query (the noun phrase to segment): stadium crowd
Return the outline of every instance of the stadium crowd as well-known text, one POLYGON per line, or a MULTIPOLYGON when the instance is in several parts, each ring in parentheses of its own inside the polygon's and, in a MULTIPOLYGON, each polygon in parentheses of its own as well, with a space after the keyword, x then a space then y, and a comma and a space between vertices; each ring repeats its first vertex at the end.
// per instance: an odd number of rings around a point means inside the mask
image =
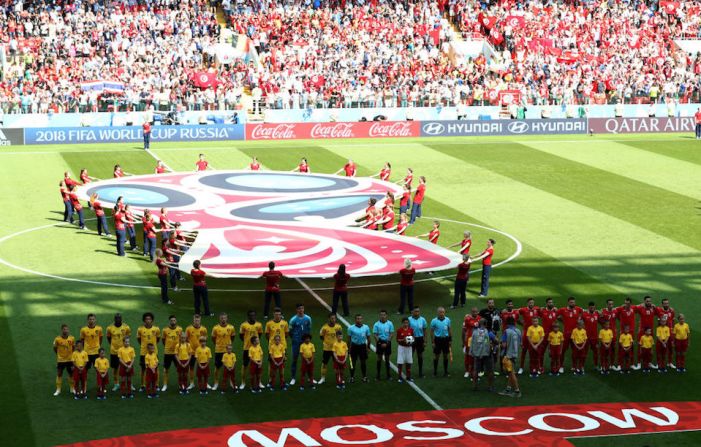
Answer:
POLYGON ((139 110, 152 106, 157 110, 198 110, 235 107, 246 87, 268 107, 283 108, 481 104, 493 103, 499 90, 519 91, 527 103, 551 104, 632 102, 640 98, 657 103, 671 97, 682 102, 701 100, 701 55, 692 56, 676 48, 673 39, 699 37, 701 10, 699 1, 570 2, 445 0, 392 2, 353 0, 232 1, 178 0, 45 0, 40 2, 0 1, 0 35, 6 59, 0 90, 0 106, 5 113, 95 111, 100 100, 118 93, 122 107, 139 110), (228 65, 214 66, 204 51, 218 41, 222 29, 215 15, 221 8, 232 31, 248 36, 257 56, 238 60, 228 65), (457 59, 449 53, 450 42, 457 38, 450 22, 466 37, 485 37, 496 51, 492 58, 457 59), (115 81, 124 85, 109 93, 81 86, 92 81, 115 81), (217 80, 199 85, 194 75, 206 71, 217 80))

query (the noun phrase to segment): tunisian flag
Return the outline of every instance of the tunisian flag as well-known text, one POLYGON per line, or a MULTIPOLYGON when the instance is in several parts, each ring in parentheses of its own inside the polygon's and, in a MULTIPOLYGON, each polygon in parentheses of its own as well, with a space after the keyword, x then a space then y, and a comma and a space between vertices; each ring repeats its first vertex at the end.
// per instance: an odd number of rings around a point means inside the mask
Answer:
POLYGON ((216 87, 217 83, 217 72, 200 71, 193 74, 192 78, 194 86, 204 89, 211 87, 216 87))
POLYGON ((486 16, 481 13, 478 16, 478 18, 480 25, 484 27, 485 29, 490 30, 496 25, 497 19, 495 16, 486 16))
POLYGON ((520 28, 524 27, 526 22, 524 16, 510 15, 505 18, 506 25, 507 24, 513 28, 520 28))
POLYGON ((680 6, 680 2, 678 1, 673 1, 661 0, 659 3, 660 9, 664 10, 667 14, 672 15, 674 15, 679 8, 680 6))

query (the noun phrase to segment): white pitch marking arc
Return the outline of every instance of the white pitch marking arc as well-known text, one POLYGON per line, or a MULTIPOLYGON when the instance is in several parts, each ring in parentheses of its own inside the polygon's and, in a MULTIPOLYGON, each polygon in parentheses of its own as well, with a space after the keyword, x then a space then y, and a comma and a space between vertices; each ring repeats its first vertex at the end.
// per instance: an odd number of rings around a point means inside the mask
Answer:
MULTIPOLYGON (((79 283, 127 288, 160 290, 160 286, 152 286, 132 284, 128 284, 89 280, 74 278, 37 271, 20 266, 0 257, 0 263, 10 268, 26 273, 49 278, 79 283)), ((521 254, 522 250, 522 245, 520 241, 511 234, 495 229, 478 224, 471 223, 448 219, 440 219, 433 217, 424 217, 430 220, 439 220, 469 226, 480 228, 503 235, 512 240, 516 245, 516 251, 504 260, 491 266, 494 268, 501 266, 513 260, 521 254)), ((63 227, 71 225, 63 222, 48 224, 19 231, 0 238, 0 245, 16 237, 29 233, 55 227, 63 227)), ((368 284, 352 286, 348 286, 349 289, 359 289, 390 286, 395 286, 399 284, 398 282, 389 282, 385 283, 368 284)), ((235 292, 239 293, 252 292, 260 292, 259 288, 255 289, 209 289, 213 292, 235 292)), ((433 281, 453 277, 453 274, 415 280, 415 282, 422 282, 433 281)), ((282 289, 283 292, 298 292, 307 291, 307 288, 294 288, 290 289, 282 289)), ((328 291, 333 290, 333 287, 322 287, 309 289, 319 291, 328 291)), ((469 272, 476 273, 481 271, 481 269, 474 269, 469 272)), ((91 221, 96 220, 95 218, 89 218, 85 221, 91 221)))

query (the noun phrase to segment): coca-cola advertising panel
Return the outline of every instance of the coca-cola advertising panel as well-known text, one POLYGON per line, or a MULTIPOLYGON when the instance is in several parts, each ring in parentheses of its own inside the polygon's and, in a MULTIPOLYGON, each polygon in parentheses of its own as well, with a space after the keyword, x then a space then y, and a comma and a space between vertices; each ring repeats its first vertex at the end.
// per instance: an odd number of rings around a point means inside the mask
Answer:
POLYGON ((281 140, 304 139, 368 138, 401 137, 420 137, 420 123, 415 121, 373 121, 371 122, 343 122, 321 123, 263 123, 246 125, 246 140, 281 140))

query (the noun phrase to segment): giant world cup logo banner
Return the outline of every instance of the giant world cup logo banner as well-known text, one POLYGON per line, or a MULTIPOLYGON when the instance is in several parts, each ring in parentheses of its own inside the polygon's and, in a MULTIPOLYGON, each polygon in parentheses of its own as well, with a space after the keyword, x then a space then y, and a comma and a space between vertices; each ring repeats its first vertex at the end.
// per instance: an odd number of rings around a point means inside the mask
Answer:
POLYGON ((200 173, 177 173, 127 177, 91 183, 80 191, 84 199, 97 192, 102 203, 114 205, 120 195, 137 213, 149 208, 158 218, 160 208, 167 208, 170 222, 181 222, 183 229, 198 232, 195 241, 180 261, 180 270, 189 271, 194 260, 200 259, 204 270, 215 277, 258 277, 271 260, 288 277, 327 277, 332 275, 341 263, 346 264, 348 273, 355 276, 383 275, 398 272, 408 257, 418 271, 432 271, 451 268, 460 260, 459 255, 429 242, 406 236, 354 227, 355 219, 363 215, 369 200, 375 198, 382 207, 387 191, 399 195, 402 191, 398 185, 369 178, 348 178, 331 175, 276 172, 225 171, 208 171, 200 173))

